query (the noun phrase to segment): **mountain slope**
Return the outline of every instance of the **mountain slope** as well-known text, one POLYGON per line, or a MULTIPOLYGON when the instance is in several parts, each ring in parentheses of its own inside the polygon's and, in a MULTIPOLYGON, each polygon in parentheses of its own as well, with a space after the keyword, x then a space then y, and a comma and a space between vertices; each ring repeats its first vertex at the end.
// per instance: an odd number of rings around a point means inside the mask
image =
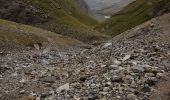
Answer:
POLYGON ((68 47, 82 45, 82 43, 80 41, 63 36, 52 32, 37 28, 33 27, 28 25, 20 24, 14 22, 3 20, 0 19, 0 46, 2 50, 2 48, 7 48, 13 47, 14 50, 16 45, 16 47, 34 47, 34 45, 38 45, 43 48, 49 47, 52 46, 57 48, 58 47, 68 47))
POLYGON ((170 85, 170 79, 168 78, 170 73, 170 45, 166 44, 166 40, 162 38, 165 34, 170 35, 168 31, 166 26, 170 25, 166 20, 170 21, 170 14, 153 19, 145 23, 123 33, 115 37, 111 40, 106 42, 91 49, 87 49, 75 51, 71 48, 68 52, 55 50, 46 52, 31 50, 27 51, 14 53, 6 52, 0 52, 0 60, 1 64, 0 69, 0 95, 1 93, 0 99, 3 100, 36 100, 34 99, 43 100, 103 100, 169 100, 170 85), (161 24, 166 21, 166 25, 161 24), (159 82, 163 82, 159 84, 159 82))
POLYGON ((112 18, 108 20, 103 23, 102 23, 96 27, 96 29, 102 32, 104 32, 113 36, 115 36, 125 31, 126 30, 136 26, 152 18, 170 11, 170 1, 168 0, 137 0, 130 4, 119 12, 111 17, 112 18))
POLYGON ((65 35, 73 37, 81 40, 85 42, 89 43, 96 40, 101 40, 106 38, 109 37, 98 32, 91 29, 91 28, 98 22, 88 16, 81 10, 79 6, 75 0, 1 0, 0 3, 1 8, 0 11, 0 18, 9 20, 17 22, 31 25, 52 31, 56 33, 65 35), (90 39, 93 38, 94 40, 90 39))

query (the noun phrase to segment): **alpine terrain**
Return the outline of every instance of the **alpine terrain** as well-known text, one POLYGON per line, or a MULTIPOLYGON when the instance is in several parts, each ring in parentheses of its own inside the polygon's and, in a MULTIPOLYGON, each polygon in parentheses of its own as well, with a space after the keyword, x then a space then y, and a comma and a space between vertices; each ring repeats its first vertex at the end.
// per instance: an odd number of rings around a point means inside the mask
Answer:
POLYGON ((170 7, 170 0, 0 0, 0 100, 170 100, 170 7), (96 14, 94 8, 101 13, 107 18, 100 20, 91 13, 96 14), (103 12, 109 13, 109 17, 103 12))

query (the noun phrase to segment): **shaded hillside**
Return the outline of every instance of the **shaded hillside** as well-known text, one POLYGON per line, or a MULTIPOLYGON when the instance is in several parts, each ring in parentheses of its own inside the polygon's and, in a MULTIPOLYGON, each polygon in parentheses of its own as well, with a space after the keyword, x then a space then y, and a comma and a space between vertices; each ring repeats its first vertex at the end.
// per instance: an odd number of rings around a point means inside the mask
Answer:
POLYGON ((39 45, 39 47, 43 47, 43 48, 51 46, 58 47, 66 47, 82 45, 82 43, 80 41, 69 38, 68 37, 53 33, 52 32, 41 29, 26 25, 20 24, 14 22, 3 20, 0 19, 0 48, 4 47, 4 48, 8 49, 12 47, 13 49, 17 49, 14 47, 34 47, 34 45, 39 45))
POLYGON ((112 18, 108 20, 103 23, 102 23, 96 27, 96 29, 102 32, 104 32, 113 36, 117 35, 129 29, 146 21, 152 18, 170 11, 170 1, 168 0, 137 0, 130 4, 119 12, 111 17, 112 18))
POLYGON ((0 3, 0 18, 9 20, 21 23, 28 24, 35 26, 52 31, 56 33, 57 33, 73 37, 82 40, 82 41, 90 43, 96 40, 101 40, 107 38, 107 36, 100 33, 91 29, 96 23, 97 25, 97 21, 96 21, 85 14, 80 8, 75 0, 1 0, 0 3))

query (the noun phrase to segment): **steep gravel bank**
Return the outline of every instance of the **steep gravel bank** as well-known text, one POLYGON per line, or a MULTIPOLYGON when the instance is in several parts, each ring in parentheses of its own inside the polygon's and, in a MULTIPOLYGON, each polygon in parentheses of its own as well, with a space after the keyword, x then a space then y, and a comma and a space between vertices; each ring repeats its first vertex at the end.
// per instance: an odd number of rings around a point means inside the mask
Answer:
POLYGON ((165 77, 168 76, 170 69, 170 46, 165 43, 161 36, 163 33, 162 28, 160 28, 159 22, 157 19, 149 22, 146 25, 140 26, 121 34, 119 37, 115 37, 114 39, 96 47, 89 49, 80 49, 58 50, 52 50, 48 49, 42 50, 34 50, 24 51, 19 53, 1 52, 0 55, 1 59, 0 60, 0 99, 5 100, 18 100, 19 98, 22 100, 90 100, 150 100, 152 95, 156 93, 158 96, 153 96, 153 100, 161 99, 161 93, 160 89, 155 88, 160 81, 167 82, 168 78, 165 77))

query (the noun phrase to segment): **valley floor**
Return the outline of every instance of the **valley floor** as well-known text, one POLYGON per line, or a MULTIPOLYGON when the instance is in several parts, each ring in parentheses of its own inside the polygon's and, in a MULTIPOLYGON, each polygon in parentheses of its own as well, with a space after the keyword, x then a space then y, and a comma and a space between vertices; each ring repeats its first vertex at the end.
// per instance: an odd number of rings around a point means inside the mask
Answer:
POLYGON ((69 49, 64 51, 62 50, 52 50, 48 49, 42 50, 24 50, 21 52, 16 52, 0 51, 0 100, 19 100, 17 99, 26 100, 93 100, 161 100, 169 100, 170 97, 168 97, 170 92, 169 81, 168 77, 170 69, 170 46, 163 41, 162 35, 165 30, 162 30, 160 23, 160 21, 156 19, 157 20, 153 20, 148 24, 144 26, 140 26, 126 32, 114 38, 106 43, 102 44, 91 49, 69 49), (163 88, 162 89, 163 85, 159 82, 163 82, 167 83, 167 87, 163 88))

